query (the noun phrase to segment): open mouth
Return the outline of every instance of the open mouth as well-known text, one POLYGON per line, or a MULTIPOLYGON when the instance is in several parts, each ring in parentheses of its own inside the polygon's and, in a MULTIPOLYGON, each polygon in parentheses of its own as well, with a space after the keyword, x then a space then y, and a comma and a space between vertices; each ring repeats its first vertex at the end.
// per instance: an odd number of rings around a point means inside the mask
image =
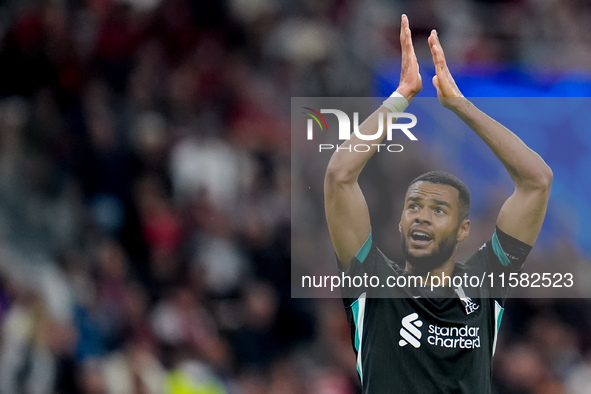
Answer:
POLYGON ((416 230, 418 231, 413 231, 411 234, 411 238, 413 241, 420 242, 428 242, 432 240, 432 237, 428 234, 422 231, 420 231, 416 230))

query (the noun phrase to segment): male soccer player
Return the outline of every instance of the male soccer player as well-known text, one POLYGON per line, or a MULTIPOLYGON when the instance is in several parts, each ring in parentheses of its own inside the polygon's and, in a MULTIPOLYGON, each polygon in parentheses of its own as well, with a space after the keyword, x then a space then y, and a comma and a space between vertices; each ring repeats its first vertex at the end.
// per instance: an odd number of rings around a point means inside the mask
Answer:
MULTIPOLYGON (((472 129, 489 147, 506 169, 514 183, 514 192, 502 206, 491 238, 463 264, 455 264, 456 245, 468 236, 470 225, 468 218, 470 195, 465 185, 453 175, 442 172, 427 173, 414 180, 407 189, 399 227, 405 263, 402 267, 386 258, 373 242, 368 208, 357 180, 360 173, 382 139, 384 133, 373 141, 362 141, 353 134, 342 146, 359 143, 373 144, 374 149, 368 152, 340 149, 332 155, 325 176, 325 209, 330 234, 341 270, 352 276, 375 275, 379 277, 421 276, 429 285, 434 283, 433 277, 448 277, 519 272, 541 228, 546 211, 552 177, 551 169, 513 133, 478 109, 462 95, 448 69, 436 31, 432 31, 428 41, 436 70, 433 80, 441 104, 452 111, 472 129)), ((358 372, 364 393, 491 393, 491 364, 507 289, 487 282, 478 287, 454 286, 450 280, 442 286, 343 289, 343 297, 350 325, 358 372)), ((403 112, 408 102, 423 88, 407 18, 403 14, 401 25, 402 64, 400 82, 396 92, 359 127, 362 134, 371 135, 377 133, 379 113, 403 112)))

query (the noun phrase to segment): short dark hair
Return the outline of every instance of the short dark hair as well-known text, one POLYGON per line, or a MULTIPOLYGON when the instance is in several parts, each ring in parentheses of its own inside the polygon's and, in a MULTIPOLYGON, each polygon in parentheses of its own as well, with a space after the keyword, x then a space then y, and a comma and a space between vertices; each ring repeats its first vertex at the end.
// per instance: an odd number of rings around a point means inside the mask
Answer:
POLYGON ((467 219, 470 211, 470 192, 467 186, 458 178, 454 175, 443 171, 430 171, 417 177, 409 184, 409 188, 416 183, 421 181, 435 184, 448 185, 453 187, 458 190, 459 194, 460 212, 460 220, 467 219))

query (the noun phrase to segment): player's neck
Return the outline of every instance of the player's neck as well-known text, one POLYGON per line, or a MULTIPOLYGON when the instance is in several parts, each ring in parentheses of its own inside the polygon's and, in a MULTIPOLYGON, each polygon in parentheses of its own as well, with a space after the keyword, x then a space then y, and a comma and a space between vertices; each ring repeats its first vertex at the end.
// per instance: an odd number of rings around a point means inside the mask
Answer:
MULTIPOLYGON (((433 278, 435 276, 441 278, 450 278, 455 268, 455 250, 447 261, 439 266, 427 272, 421 272, 414 267, 410 263, 406 262, 405 269, 409 274, 414 275, 419 275, 425 280, 429 279, 425 284, 430 286, 430 279, 428 278, 433 278)), ((444 286, 449 286, 449 283, 445 283, 444 286)))

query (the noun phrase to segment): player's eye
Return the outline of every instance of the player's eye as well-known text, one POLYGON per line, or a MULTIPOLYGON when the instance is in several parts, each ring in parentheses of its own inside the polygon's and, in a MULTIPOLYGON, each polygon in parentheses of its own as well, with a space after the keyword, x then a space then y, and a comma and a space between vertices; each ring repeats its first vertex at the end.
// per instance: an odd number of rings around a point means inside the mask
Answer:
POLYGON ((420 207, 416 204, 410 204, 408 208, 410 210, 418 210, 419 208, 420 207))
POLYGON ((444 214, 446 213, 444 209, 437 207, 439 208, 435 208, 435 212, 439 214, 444 214))

